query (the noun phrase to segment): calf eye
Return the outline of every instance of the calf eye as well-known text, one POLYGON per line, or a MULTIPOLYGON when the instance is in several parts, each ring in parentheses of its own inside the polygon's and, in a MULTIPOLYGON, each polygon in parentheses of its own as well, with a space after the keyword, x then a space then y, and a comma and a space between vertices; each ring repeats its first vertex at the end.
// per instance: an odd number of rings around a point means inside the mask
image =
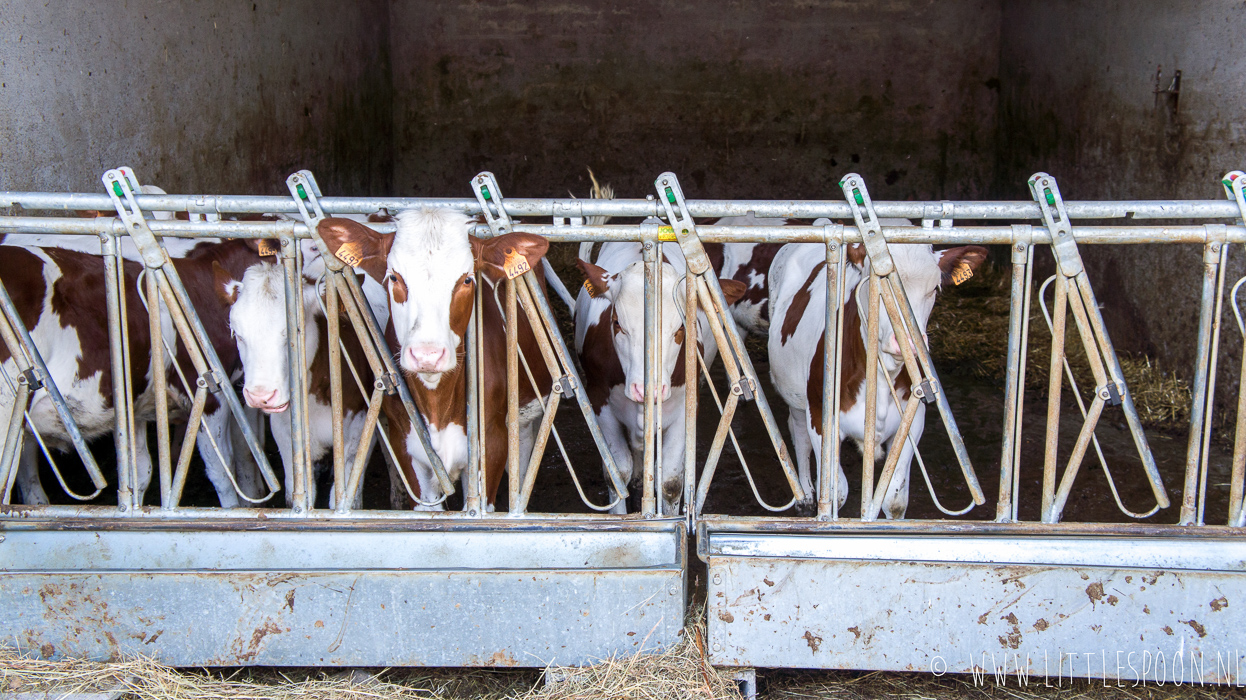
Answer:
POLYGON ((397 282, 397 276, 392 273, 388 275, 387 280, 391 283, 397 282))
POLYGON ((622 333, 623 330, 619 322, 615 319, 612 323, 613 329, 615 333, 622 333))
POLYGON ((464 278, 464 283, 463 281, 464 286, 470 286, 475 283, 474 282, 474 278, 470 276, 468 276, 464 278))

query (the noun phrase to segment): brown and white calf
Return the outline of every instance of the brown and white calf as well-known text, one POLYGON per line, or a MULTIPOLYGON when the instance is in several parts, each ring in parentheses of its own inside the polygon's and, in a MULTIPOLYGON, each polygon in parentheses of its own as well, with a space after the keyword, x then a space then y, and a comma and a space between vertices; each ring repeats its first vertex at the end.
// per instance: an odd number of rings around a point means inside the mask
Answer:
MULTIPOLYGON (((465 340, 477 285, 482 283, 482 366, 484 415, 480 427, 480 439, 484 443, 486 498, 491 509, 505 469, 507 451, 506 325, 501 307, 505 275, 502 266, 508 256, 522 256, 534 271, 541 263, 549 242, 538 236, 516 232, 482 240, 469 234, 475 221, 458 211, 427 207, 399 212, 395 234, 381 234, 357 222, 339 218, 328 218, 319 225, 320 235, 337 255, 345 248, 360 261, 357 268, 381 283, 388 293, 389 313, 386 335, 416 403, 428 425, 433 447, 452 478, 466 477, 467 454, 465 340)), ((423 504, 414 507, 442 509, 442 492, 403 405, 396 396, 386 398, 383 408, 401 469, 423 504)), ((525 313, 518 314, 518 346, 528 360, 536 387, 520 369, 519 400, 520 463, 526 465, 533 448, 536 427, 552 382, 525 313)))
MULTIPOLYGON (((275 262, 250 267, 241 280, 231 280, 222 269, 216 286, 230 306, 229 323, 238 345, 244 384, 242 395, 248 405, 266 413, 284 465, 287 506, 291 503, 293 483, 293 439, 289 406, 291 393, 284 269, 275 262)), ((331 452, 333 444, 333 418, 330 393, 328 330, 320 283, 326 267, 312 241, 303 240, 304 263, 301 278, 305 325, 305 374, 309 435, 307 457, 314 465, 331 452)), ((371 368, 345 311, 339 327, 343 353, 343 416, 344 454, 348 475, 358 449, 370 451, 375 443, 360 445, 368 404, 345 364, 348 360, 358 371, 365 390, 371 386, 371 368)), ((382 289, 375 283, 368 281, 361 286, 383 327, 389 316, 382 289)), ((306 484, 311 502, 316 502, 316 479, 306 484)), ((356 496, 353 508, 361 505, 362 490, 356 496)), ((328 505, 336 505, 332 493, 328 505)))
MULTIPOLYGON (((733 279, 745 285, 745 292, 738 301, 731 306, 732 314, 741 330, 751 334, 766 336, 769 326, 769 289, 767 281, 774 256, 783 247, 784 243, 735 243, 719 244, 711 243, 704 246, 719 277, 733 279)), ((714 225, 729 226, 783 226, 801 222, 778 218, 759 218, 751 211, 745 216, 720 218, 714 225)))
MULTIPOLYGON (((801 485, 809 496, 802 506, 809 506, 815 493, 810 473, 810 451, 821 466, 824 346, 826 315, 826 277, 825 247, 820 244, 790 244, 776 253, 770 272, 770 302, 773 313, 768 342, 771 380, 789 407, 789 429, 793 440, 801 485)), ((869 264, 861 245, 849 246, 849 262, 845 267, 844 328, 840 400, 840 440, 851 438, 861 450, 865 435, 866 317, 866 287, 861 283, 868 278, 869 264)), ((924 340, 925 328, 940 289, 957 267, 973 272, 987 256, 984 248, 971 246, 935 251, 928 245, 892 244, 889 248, 924 340)), ((885 311, 879 318, 880 368, 877 393, 876 451, 864 458, 878 460, 886 454, 899 426, 902 410, 892 399, 892 386, 902 403, 909 397, 912 382, 904 367, 900 347, 885 311)), ((925 403, 919 408, 883 501, 884 512, 888 518, 903 518, 908 502, 908 476, 913 453, 924 428, 925 403)), ((836 465, 840 506, 847 499, 848 485, 841 465, 836 465)))
MULTIPOLYGON (((640 478, 644 447, 644 395, 646 343, 644 321, 644 264, 641 243, 604 243, 596 263, 576 260, 593 291, 581 287, 577 301, 575 346, 581 360, 587 394, 621 477, 628 483, 640 478)), ((687 380, 684 363, 684 306, 686 263, 678 244, 663 244, 661 334, 660 383, 657 388, 663 439, 661 444, 663 473, 656 475, 668 515, 677 513, 682 498, 684 478, 684 398, 687 380)), ((718 349, 703 312, 698 314, 697 343, 708 366, 713 360, 718 349)), ((719 280, 728 304, 736 303, 744 292, 744 284, 730 279, 719 280)), ((619 498, 612 512, 626 513, 626 504, 619 498)))
MULTIPOLYGON (((67 249, 6 246, 0 256, 0 275, 84 436, 90 440, 114 429, 112 382, 107 316, 102 301, 105 297, 104 266, 101 257, 67 249)), ((213 289, 223 274, 232 279, 241 279, 248 268, 261 262, 253 246, 241 241, 196 244, 172 261, 227 373, 239 368, 238 352, 229 332, 229 307, 213 289)), ((154 398, 150 380, 150 331, 147 313, 137 293, 136 280, 142 268, 138 263, 125 261, 125 290, 132 374, 130 380, 135 392, 138 491, 143 492, 151 480, 151 461, 147 446, 146 424, 154 417, 154 398)), ((200 430, 196 444, 222 505, 231 508, 240 503, 224 469, 233 465, 229 409, 210 393, 205 410, 206 428, 200 430)), ((28 410, 40 433, 58 447, 66 447, 68 438, 44 389, 33 393, 28 410)), ((27 439, 24 444, 17 482, 25 504, 48 503, 38 478, 36 441, 27 439)), ((196 375, 185 348, 178 344, 176 360, 183 373, 193 382, 196 375)), ((169 373, 169 391, 183 409, 188 401, 173 371, 169 373)), ((239 488, 255 492, 248 469, 238 472, 239 488)), ((13 362, 6 348, 0 347, 0 358, 8 375, 13 377, 13 362)), ((171 342, 176 336, 167 314, 163 314, 162 333, 171 342)), ((10 405, 4 408, 11 411, 12 395, 4 394, 10 405)))

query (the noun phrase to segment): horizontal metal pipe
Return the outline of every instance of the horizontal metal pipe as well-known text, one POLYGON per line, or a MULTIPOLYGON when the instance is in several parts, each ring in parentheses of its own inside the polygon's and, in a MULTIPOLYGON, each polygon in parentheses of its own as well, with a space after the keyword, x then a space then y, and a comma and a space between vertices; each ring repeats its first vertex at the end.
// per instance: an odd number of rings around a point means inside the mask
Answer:
MULTIPOLYGON (((1065 201, 1070 219, 1144 218, 1185 219, 1191 218, 1236 219, 1240 214, 1235 202, 1222 200, 1165 200, 1121 201, 1065 201)), ((880 217, 944 219, 1040 219, 1039 205, 1028 201, 877 201, 872 204, 880 217)), ((661 203, 653 199, 614 199, 506 198, 502 206, 511 217, 540 216, 576 217, 597 216, 643 217, 664 215, 661 203)), ((687 211, 694 217, 742 216, 752 212, 761 217, 817 219, 821 217, 851 219, 850 206, 842 200, 687 200, 687 211)), ((290 198, 281 196, 136 194, 137 205, 144 211, 187 211, 195 213, 297 213, 297 204, 290 198)), ((482 212, 475 198, 321 197, 318 202, 327 214, 367 214, 383 208, 394 210, 424 206, 449 207, 473 214, 482 212)), ((4 192, 0 192, 0 206, 15 206, 37 210, 114 210, 113 201, 104 193, 4 192)))
MULTIPOLYGON (((629 529, 643 523, 659 523, 663 520, 636 514, 618 515, 606 513, 539 513, 517 519, 502 511, 484 513, 478 518, 467 518, 459 511, 356 510, 341 515, 332 509, 316 509, 306 514, 296 514, 290 509, 186 507, 172 511, 162 510, 155 505, 133 510, 127 522, 127 527, 134 527, 133 523, 144 520, 154 524, 165 521, 203 520, 218 521, 262 521, 266 529, 275 521, 289 519, 305 524, 321 521, 409 521, 437 520, 450 521, 441 526, 479 525, 483 519, 493 527, 505 527, 517 523, 526 524, 519 529, 540 530, 545 521, 571 522, 594 521, 605 527, 616 526, 619 530, 629 529)), ((25 525, 37 528, 71 520, 96 522, 117 519, 116 506, 84 506, 58 505, 40 506, 0 505, 0 521, 5 529, 19 529, 25 525)), ((682 518, 672 517, 667 522, 682 522, 682 518)))
MULTIPOLYGON (((305 224, 291 221, 265 222, 197 222, 154 220, 147 223, 156 236, 179 238, 277 238, 291 236, 301 239, 311 237, 305 224)), ((1078 244, 1206 244, 1209 239, 1208 228, 1202 225, 1170 226, 1084 226, 1077 229, 1078 244)), ((905 243, 1007 245, 1015 241, 1012 226, 888 227, 881 229, 889 243, 905 243)), ((823 227, 818 226, 706 226, 697 226, 698 235, 704 243, 793 242, 824 243, 823 227)), ((95 235, 103 233, 126 234, 125 226, 115 218, 84 219, 59 217, 0 217, 0 233, 95 235)), ((638 238, 637 225, 563 226, 518 223, 513 230, 540 235, 551 242, 589 242, 634 241, 638 238)), ((1246 243, 1246 226, 1227 226, 1228 243, 1246 243)), ((1033 244, 1051 244, 1051 236, 1046 227, 1036 226, 1032 230, 1033 244)), ((845 243, 862 242, 861 234, 855 226, 844 226, 845 243)), ((382 233, 395 231, 394 223, 371 223, 370 227, 382 233)), ((476 235, 489 235, 488 227, 477 227, 476 235)))

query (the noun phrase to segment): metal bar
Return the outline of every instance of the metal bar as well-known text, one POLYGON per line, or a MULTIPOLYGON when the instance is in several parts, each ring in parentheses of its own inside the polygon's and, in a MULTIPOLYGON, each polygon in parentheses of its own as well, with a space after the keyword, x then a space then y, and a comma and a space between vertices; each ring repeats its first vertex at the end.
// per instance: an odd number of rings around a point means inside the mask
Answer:
POLYGON ((646 379, 652 386, 653 454, 653 494, 656 516, 661 517, 672 514, 665 512, 664 485, 666 481, 663 454, 663 435, 665 416, 665 402, 662 392, 662 380, 665 373, 663 348, 665 337, 663 318, 665 297, 664 282, 665 259, 662 243, 655 243, 656 255, 653 265, 653 280, 652 291, 653 295, 654 333, 650 340, 652 352, 645 359, 652 358, 651 363, 652 375, 646 379))
POLYGON ((561 397, 561 393, 552 390, 547 401, 530 458, 523 476, 523 480, 518 499, 519 507, 519 512, 526 512, 533 491, 541 460, 544 453, 561 397))
POLYGON ((1055 283, 1055 294, 1051 357, 1048 393, 1048 402, 1041 511, 1043 522, 1050 522, 1048 515, 1052 509, 1055 497, 1060 410, 1060 398, 1063 382, 1061 370, 1064 359, 1068 291, 1068 281, 1058 274, 1055 283))
POLYGON ((369 454, 368 448, 376 430, 383 401, 385 387, 383 382, 377 380, 370 398, 364 425, 352 465, 341 495, 336 497, 335 512, 345 515, 350 513, 358 496, 369 454))
POLYGON ((1194 394, 1191 408, 1190 427, 1180 521, 1187 525, 1201 520, 1202 499, 1196 499, 1201 490, 1199 484, 1200 465, 1205 463, 1205 457, 1202 450, 1204 414, 1209 407, 1208 394, 1208 384, 1213 324, 1219 327, 1213 318, 1216 300, 1217 282, 1220 276, 1221 243, 1208 243, 1204 248, 1201 303, 1198 328, 1195 372, 1193 380, 1194 394), (1200 513, 1196 518, 1196 508, 1200 513))
POLYGON ((519 415, 518 332, 518 317, 516 286, 514 279, 506 279, 505 283, 507 412, 506 416, 507 446, 506 466, 508 481, 508 494, 509 512, 513 515, 521 515, 520 492, 521 484, 518 424, 519 415))
POLYGON ((864 411, 864 436, 862 454, 861 519, 872 520, 866 516, 874 496, 875 480, 874 482, 877 435, 877 398, 880 315, 881 280, 872 270, 867 283, 867 297, 866 372, 865 378, 866 392, 864 411))
POLYGON ((1088 416, 1081 430, 1060 482, 1059 489, 1055 495, 1051 508, 1045 515, 1045 522, 1058 522, 1062 516, 1062 512, 1081 464, 1094 432, 1095 427, 1107 402, 1097 393, 1091 404, 1088 416))
MULTIPOLYGON (((342 354, 339 300, 337 285, 325 285, 326 327, 328 350, 331 413, 333 418, 332 429, 333 487, 336 507, 340 510, 344 507, 349 510, 352 506, 354 498, 347 500, 345 452, 343 425, 344 411, 342 377, 342 354)), ((371 444, 370 440, 361 442, 357 447, 360 452, 367 453, 366 445, 371 444)), ((371 428, 365 427, 365 433, 375 429, 374 419, 371 428)), ((378 397, 373 400, 379 404, 382 400, 378 397)), ((355 480, 353 472, 350 477, 352 484, 355 480)), ((369 416, 373 412, 369 405, 369 416)))
POLYGON ((683 498, 688 527, 691 532, 695 520, 694 489, 696 480, 697 424, 699 393, 699 374, 697 370, 700 360, 700 354, 698 350, 698 291, 693 279, 685 270, 684 283, 684 375, 685 379, 684 452, 684 489, 683 498))
POLYGON ((827 320, 824 332, 823 435, 820 468, 818 472, 818 520, 837 520, 840 505, 839 482, 841 440, 840 425, 844 307, 846 300, 845 262, 847 258, 842 240, 842 225, 827 225, 826 230, 827 290, 827 320))
POLYGON ((482 469, 481 458, 481 448, 482 438, 479 428, 480 422, 480 366, 478 355, 480 342, 477 327, 480 317, 477 307, 479 303, 480 286, 478 283, 473 291, 473 312, 467 327, 465 342, 466 381, 467 387, 467 415, 468 459, 462 479, 464 495, 464 512, 473 517, 481 516, 485 510, 480 496, 483 492, 479 475, 482 469))
POLYGON ((718 464, 718 457, 722 451, 739 398, 738 394, 730 391, 725 402, 721 419, 717 427, 704 464, 701 478, 697 488, 695 513, 699 516, 704 507, 705 501, 718 464))
MULTIPOLYGON (((1005 396, 1005 415, 996 518, 997 523, 1015 519, 1012 514, 1016 495, 1013 470, 1019 470, 1019 462, 1016 448, 1021 439, 1021 429, 1024 395, 1024 378, 1023 345, 1028 341, 1028 335, 1023 335, 1023 320, 1028 311, 1025 301, 1030 271, 1029 258, 1031 247, 1028 243, 1019 241, 1012 246, 1012 284, 1011 288, 1005 396)), ((1024 232, 1017 231, 1018 238, 1024 232)))
MULTIPOLYGON (((1131 218, 1142 219, 1238 218, 1234 204, 1220 200, 1090 200, 1067 202, 1070 219, 1092 219, 1131 218)), ((876 208, 881 217, 1032 220, 1041 217, 1038 207, 1031 201, 877 201, 876 208)), ((851 209, 841 200, 700 200, 688 200, 687 208, 694 217, 719 217, 742 216, 754 211, 758 218, 851 219, 851 209)), ((659 216, 662 212, 661 204, 646 199, 507 198, 502 208, 511 218, 549 216, 572 217, 606 216, 627 217, 659 216)), ((137 194, 138 205, 148 211, 184 211, 200 213, 298 213, 298 208, 289 198, 277 196, 187 194, 137 194)), ((467 198, 359 197, 322 197, 318 198, 325 214, 367 214, 384 208, 392 210, 428 206, 450 207, 468 214, 483 213, 479 201, 467 198)), ((0 191, 0 206, 17 206, 32 210, 109 210, 113 207, 107 196, 96 193, 64 193, 0 191)))
POLYGON ((144 275, 144 283, 147 289, 146 298, 151 300, 148 306, 152 380, 156 412, 157 448, 157 467, 159 476, 161 508, 167 509, 172 507, 171 497, 172 473, 169 414, 169 398, 162 318, 160 312, 160 299, 157 280, 152 274, 144 275))
MULTIPOLYGON (((476 408, 478 426, 486 425, 486 396, 484 378, 483 286, 479 281, 475 286, 475 306, 472 321, 476 329, 476 375, 478 404, 476 408)), ((493 506, 487 486, 486 471, 488 453, 486 449, 486 440, 477 432, 476 443, 478 447, 477 471, 469 477, 475 479, 481 500, 481 517, 493 506)))
POLYGON ((1210 456, 1210 444, 1214 413, 1221 329, 1227 257, 1227 244, 1220 242, 1213 244, 1219 246, 1216 304, 1213 319, 1213 326, 1210 355, 1211 358, 1206 392, 1207 404, 1203 417, 1203 441, 1201 454, 1199 496, 1198 525, 1204 525, 1207 485, 1210 456))
POLYGON ((197 435, 203 415, 207 396, 206 382, 200 377, 198 386, 195 391, 186 429, 173 477, 168 509, 171 511, 177 508, 180 501, 188 474, 189 464, 194 453, 197 435))
POLYGON ((643 446, 641 505, 641 513, 651 517, 656 515, 655 466, 657 368, 660 364, 660 346, 658 342, 659 333, 657 308, 659 301, 656 286, 657 277, 661 275, 661 257, 657 250, 656 237, 651 237, 643 241, 644 283, 644 326, 646 349, 644 360, 643 427, 643 446))
POLYGON ((878 485, 874 492, 874 497, 868 505, 868 510, 863 512, 863 519, 869 521, 877 519, 898 464, 899 458, 921 402, 919 398, 911 395, 905 406, 899 425, 878 480, 878 485))
MULTIPOLYGON (((302 330, 299 323, 302 304, 302 280, 295 253, 296 242, 288 238, 281 241, 281 261, 283 267, 287 330, 287 353, 290 377, 290 404, 288 418, 291 424, 291 476, 294 483, 285 485, 290 489, 291 505, 295 513, 304 513, 314 507, 309 495, 314 487, 310 482, 308 464, 308 443, 305 422, 308 398, 305 390, 307 361, 301 340, 302 330)), ((336 412, 333 421, 340 422, 341 414, 336 412)))

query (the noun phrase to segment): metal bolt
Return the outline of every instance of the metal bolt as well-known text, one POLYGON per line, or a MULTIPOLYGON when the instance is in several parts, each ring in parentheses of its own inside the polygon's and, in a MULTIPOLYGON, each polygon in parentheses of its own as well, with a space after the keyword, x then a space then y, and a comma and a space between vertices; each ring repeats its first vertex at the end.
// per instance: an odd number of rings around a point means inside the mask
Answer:
POLYGON ((716 641, 713 645, 713 650, 716 651, 721 652, 723 648, 721 643, 716 641))
POLYGON ((0 535, 0 543, 3 543, 6 539, 7 538, 3 535, 0 535))
POLYGON ((475 509, 471 509, 470 511, 469 509, 469 516, 476 516, 477 512, 475 509))
POLYGON ((668 593, 673 596, 678 595, 680 588, 677 583, 672 583, 668 588, 668 593))
POLYGON ((647 194, 649 195, 646 195, 646 200, 649 201, 654 201, 655 199, 655 195, 651 194, 647 194))
POLYGON ((120 512, 126 512, 128 507, 124 504, 120 504, 119 503, 118 508, 120 512))
POLYGON ((715 585, 720 585, 722 582, 722 575, 717 573, 713 576, 712 580, 715 585))
POLYGON ((1025 244, 1019 242, 1016 246, 1016 250, 1019 252, 1025 252, 1026 248, 1025 244))
POLYGON ((294 513, 301 513, 303 509, 300 505, 294 505, 292 509, 294 513))

